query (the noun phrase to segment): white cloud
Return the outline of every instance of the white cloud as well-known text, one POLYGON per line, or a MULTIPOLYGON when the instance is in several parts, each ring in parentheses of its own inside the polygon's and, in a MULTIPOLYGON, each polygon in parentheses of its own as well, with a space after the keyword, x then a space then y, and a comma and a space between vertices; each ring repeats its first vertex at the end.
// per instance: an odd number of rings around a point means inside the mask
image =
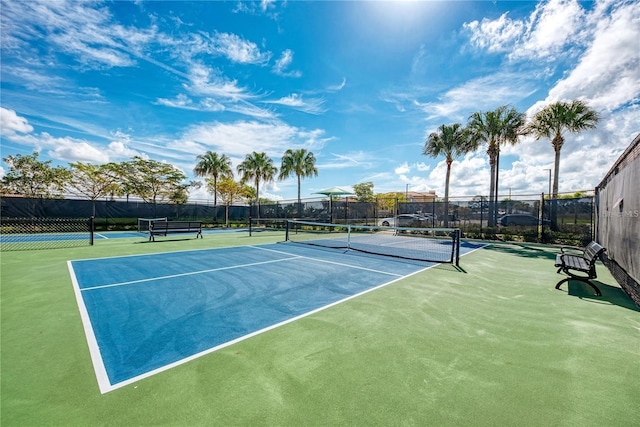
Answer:
POLYGON ((253 98, 256 96, 249 93, 245 88, 239 87, 237 80, 229 80, 221 76, 216 74, 214 70, 202 64, 193 64, 189 72, 189 77, 190 83, 186 86, 188 90, 194 94, 204 96, 210 96, 235 101, 253 98))
POLYGON ((318 98, 312 98, 305 100, 302 95, 296 94, 295 93, 277 100, 267 101, 263 101, 264 103, 271 104, 276 104, 286 106, 311 114, 320 114, 327 111, 323 107, 324 99, 318 98))
POLYGON ((127 146, 125 142, 121 141, 113 141, 108 144, 108 148, 107 152, 111 160, 118 159, 128 159, 132 157, 137 156, 146 157, 138 151, 131 149, 127 146))
POLYGON ((346 86, 347 80, 344 76, 342 82, 336 85, 331 85, 327 87, 327 91, 332 92, 336 92, 341 90, 346 86))
POLYGON ((287 77, 301 77, 302 73, 296 70, 292 71, 287 70, 293 61, 293 50, 287 49, 283 51, 281 57, 277 59, 274 65, 273 70, 276 74, 287 77))
POLYGON ((476 21, 463 24, 463 28, 471 32, 470 41, 474 46, 484 49, 490 52, 502 52, 509 51, 525 30, 525 26, 523 22, 518 20, 512 20, 508 17, 508 13, 505 13, 496 20, 492 20, 485 18, 480 22, 476 21))
POLYGON ((24 134, 33 132, 33 128, 24 117, 18 116, 15 111, 1 107, 0 108, 0 130, 3 135, 8 136, 18 133, 24 134))
POLYGON ((223 55, 233 62, 239 63, 263 65, 267 63, 271 57, 271 52, 261 52, 258 46, 254 43, 246 40, 235 34, 215 32, 209 39, 212 43, 212 51, 223 55))
POLYGON ((158 98, 156 102, 159 105, 187 110, 216 112, 223 111, 226 109, 224 105, 211 98, 205 98, 201 99, 197 102, 195 102, 190 98, 184 94, 178 94, 174 99, 158 98))
POLYGON ((514 58, 530 59, 535 58, 546 58, 555 59, 558 54, 567 55, 565 47, 573 43, 583 41, 575 35, 581 30, 584 15, 584 11, 576 0, 550 0, 539 3, 526 24, 527 29, 522 38, 515 48, 511 55, 514 58))
POLYGON ((639 76, 640 58, 640 35, 638 31, 638 27, 640 20, 640 8, 637 3, 624 5, 612 12, 610 17, 601 17, 597 19, 593 35, 593 40, 575 68, 550 91, 547 101, 574 99, 586 99, 593 108, 598 109, 613 110, 630 102, 640 102, 640 80, 639 76))
POLYGON ((411 172, 411 168, 408 164, 408 162, 404 162, 404 163, 394 169, 394 172, 398 175, 405 175, 411 172))
POLYGON ((427 119, 443 118, 453 121, 465 123, 472 112, 493 109, 500 105, 511 103, 516 103, 530 95, 535 91, 534 81, 531 77, 517 73, 503 71, 495 74, 478 78, 471 80, 451 89, 441 96, 439 102, 422 103, 414 101, 416 106, 429 115, 427 119))
POLYGON ((485 18, 481 21, 474 21, 464 24, 463 28, 470 33, 470 43, 475 47, 494 53, 509 53, 509 58, 521 60, 539 59, 543 58, 551 60, 555 59, 560 52, 566 55, 565 47, 570 44, 582 42, 582 38, 575 36, 582 28, 584 11, 576 0, 550 0, 538 2, 535 9, 527 19, 520 20, 511 19, 506 12, 498 18, 493 20, 485 18))
POLYGON ((78 162, 76 161, 86 162, 105 163, 109 161, 108 154, 104 152, 101 148, 92 145, 85 141, 76 140, 71 138, 47 138, 41 141, 48 145, 55 147, 48 151, 48 155, 52 158, 69 162, 78 162))
POLYGON ((416 165, 417 170, 421 172, 425 172, 429 170, 430 170, 431 166, 423 162, 418 162, 416 165))
POLYGON ((319 170, 332 169, 339 169, 350 168, 367 169, 371 168, 377 160, 369 153, 362 151, 357 151, 355 152, 348 152, 344 154, 335 153, 331 153, 331 158, 320 163, 317 166, 319 170))
MULTIPOLYGON (((80 3, 73 1, 32 1, 28 2, 3 2, 2 27, 9 29, 2 35, 8 39, 8 43, 3 42, 3 48, 20 49, 27 41, 44 39, 56 47, 56 51, 71 54, 80 65, 95 67, 128 67, 136 64, 135 53, 155 38, 155 28, 139 29, 118 24, 112 22, 112 15, 106 7, 91 7, 98 5, 91 3, 80 3)), ((52 52, 45 54, 52 57, 52 52)))
MULTIPOLYGON (((243 159, 245 155, 254 151, 265 152, 272 157, 280 157, 287 149, 300 147, 310 149, 321 148, 325 140, 319 138, 323 131, 309 131, 278 122, 270 123, 263 123, 255 121, 240 121, 232 123, 219 123, 196 125, 189 129, 182 138, 183 141, 190 141, 201 145, 209 150, 217 151, 243 159)), ((182 142, 175 142, 172 147, 181 146, 182 142)))

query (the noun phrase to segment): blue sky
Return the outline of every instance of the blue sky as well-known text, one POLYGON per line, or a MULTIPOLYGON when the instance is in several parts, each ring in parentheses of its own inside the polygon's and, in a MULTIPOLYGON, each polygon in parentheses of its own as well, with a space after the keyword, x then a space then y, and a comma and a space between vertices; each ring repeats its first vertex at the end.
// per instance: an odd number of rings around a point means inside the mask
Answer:
MULTIPOLYGON (((442 158, 422 156, 425 138, 442 124, 465 123, 471 114, 509 104, 531 116, 542 107, 557 100, 583 99, 603 117, 596 130, 567 135, 561 160, 559 192, 593 189, 640 130, 640 2, 625 0, 473 1, 289 1, 283 2, 153 1, 147 2, 1 1, 1 97, 0 116, 2 157, 39 150, 42 158, 64 166, 77 161, 97 163, 128 160, 135 155, 172 163, 192 179, 197 156, 209 150, 230 156, 234 168, 251 151, 265 151, 278 167, 286 149, 305 148, 315 153, 319 175, 302 181, 302 198, 328 187, 374 182, 374 192, 435 190, 439 196, 444 194, 445 166, 442 158)), ((516 147, 502 147, 499 194, 537 194, 548 191, 548 169, 554 164, 551 142, 524 137, 516 147)), ((485 148, 454 161, 450 189, 452 197, 489 194, 489 166, 485 148)), ((294 178, 261 186, 261 196, 277 200, 295 200, 298 187, 294 178)), ((203 189, 191 193, 193 199, 211 199, 203 189)), ((2 162, 0 175, 9 168, 2 162)))

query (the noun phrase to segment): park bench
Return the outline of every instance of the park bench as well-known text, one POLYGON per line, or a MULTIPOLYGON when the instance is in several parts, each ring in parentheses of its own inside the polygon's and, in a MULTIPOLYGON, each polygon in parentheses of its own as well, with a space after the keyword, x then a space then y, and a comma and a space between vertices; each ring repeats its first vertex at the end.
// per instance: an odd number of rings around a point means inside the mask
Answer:
POLYGON ((561 248, 561 253, 556 256, 555 267, 559 267, 557 273, 564 273, 569 276, 558 282, 555 288, 560 289, 561 284, 573 280, 579 280, 591 286, 595 291, 597 296, 602 296, 598 287, 589 280, 597 277, 595 268, 595 264, 597 260, 606 249, 596 242, 592 241, 582 250, 582 254, 573 254, 565 251, 566 247, 561 248))
POLYGON ((198 237, 202 238, 202 231, 201 222, 195 221, 166 221, 152 221, 149 225, 149 241, 155 241, 155 236, 166 236, 173 233, 196 233, 196 240, 198 237))

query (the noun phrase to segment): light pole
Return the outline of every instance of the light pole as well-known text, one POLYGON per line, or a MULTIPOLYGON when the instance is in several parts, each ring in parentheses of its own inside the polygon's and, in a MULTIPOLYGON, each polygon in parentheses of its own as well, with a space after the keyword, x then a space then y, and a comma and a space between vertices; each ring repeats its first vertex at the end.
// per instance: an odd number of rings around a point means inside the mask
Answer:
POLYGON ((408 198, 408 192, 409 184, 406 184, 405 197, 407 202, 409 201, 408 198))
POLYGON ((549 176, 548 181, 548 196, 550 201, 551 199, 551 169, 549 168, 550 169, 545 169, 543 170, 548 171, 549 176))

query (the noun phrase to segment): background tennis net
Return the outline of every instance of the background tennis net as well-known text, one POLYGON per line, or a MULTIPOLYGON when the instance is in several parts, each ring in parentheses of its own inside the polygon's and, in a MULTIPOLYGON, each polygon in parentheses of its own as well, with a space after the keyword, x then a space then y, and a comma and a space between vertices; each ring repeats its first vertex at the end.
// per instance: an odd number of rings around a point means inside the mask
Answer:
POLYGON ((87 218, 0 218, 0 251, 30 250, 64 248, 88 245, 94 245, 94 217, 87 218))
POLYGON ((459 264, 460 230, 451 228, 422 228, 388 227, 322 223, 292 220, 288 220, 286 230, 286 241, 323 247, 350 250, 411 260, 459 264))

